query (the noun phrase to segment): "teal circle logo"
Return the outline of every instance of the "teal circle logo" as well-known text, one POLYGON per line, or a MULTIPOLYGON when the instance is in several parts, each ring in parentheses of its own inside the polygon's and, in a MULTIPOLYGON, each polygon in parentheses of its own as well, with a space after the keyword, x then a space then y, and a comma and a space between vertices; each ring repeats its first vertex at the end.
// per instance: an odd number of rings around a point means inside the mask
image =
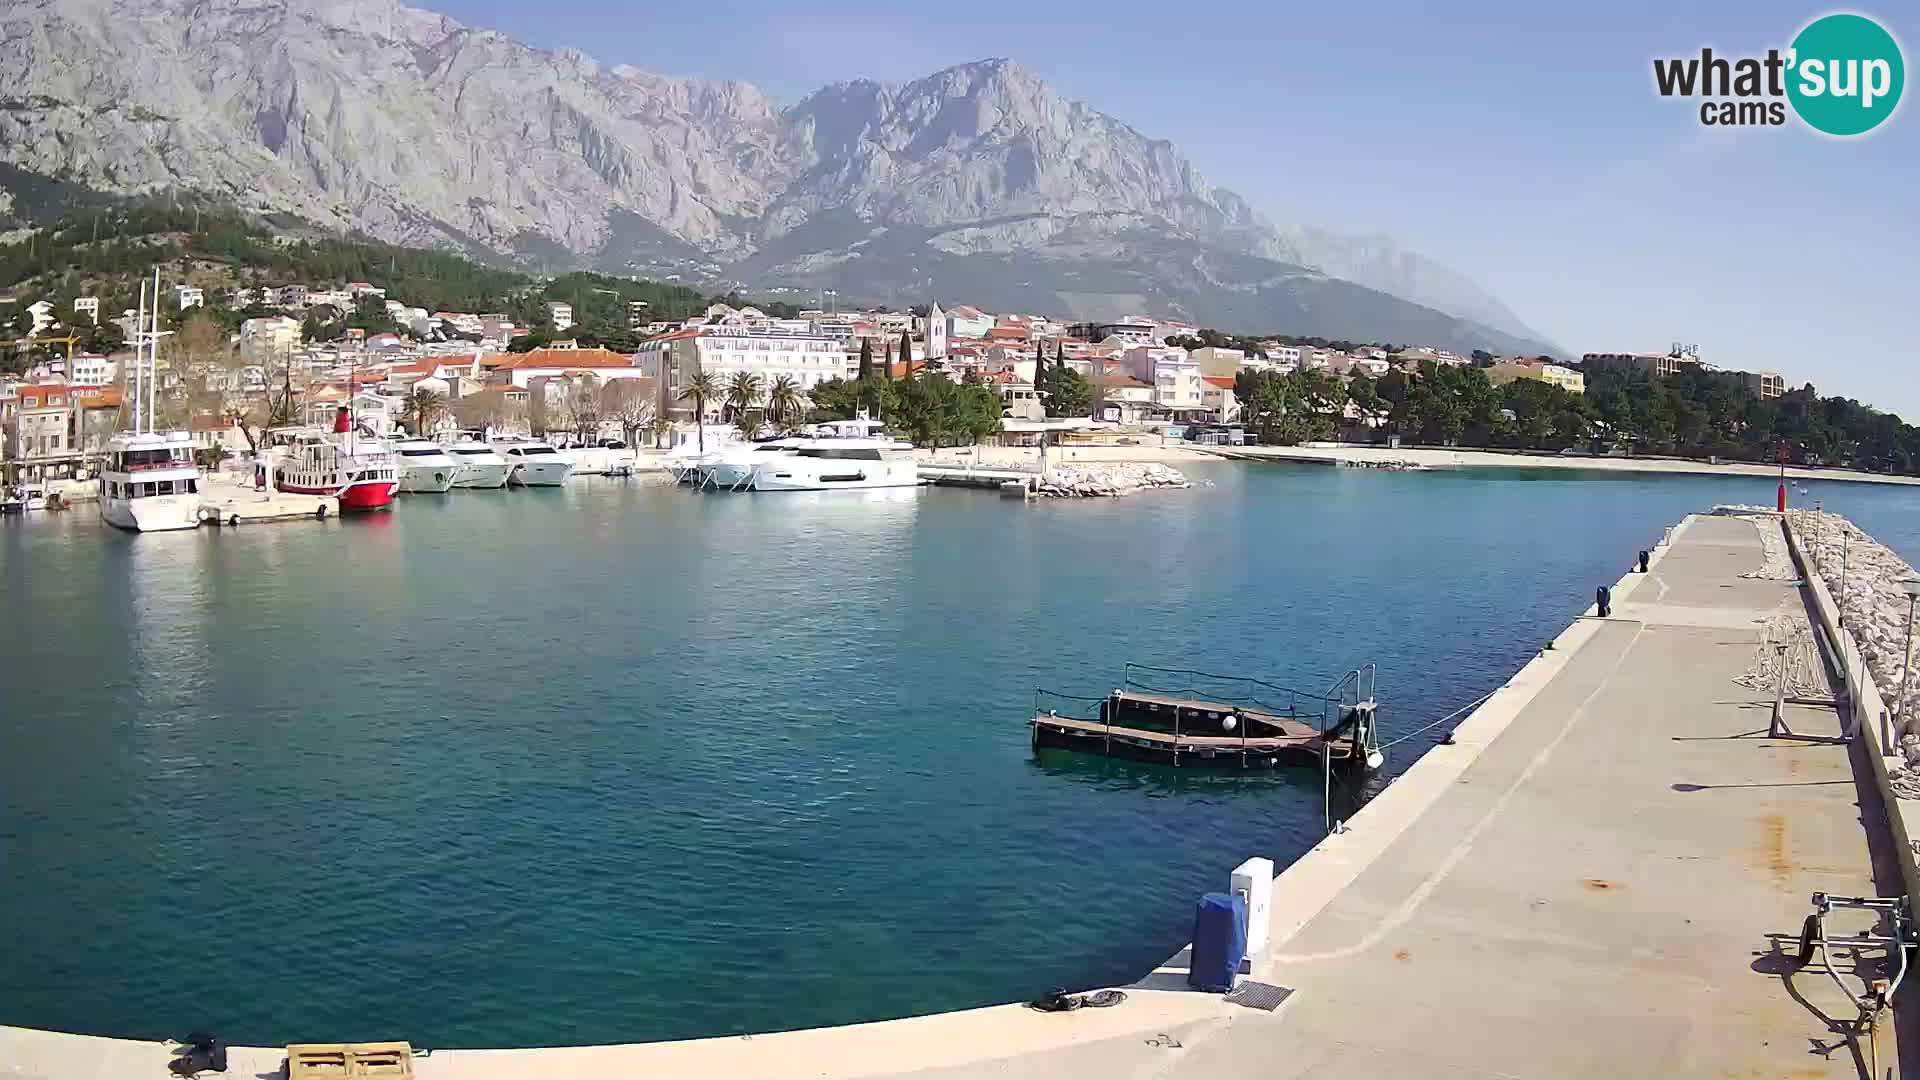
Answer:
POLYGON ((1855 136, 1871 131, 1894 113, 1904 88, 1904 63, 1900 48, 1891 34, 1871 18, 1845 13, 1823 16, 1802 29, 1791 44, 1787 95, 1797 115, 1815 130, 1834 136, 1855 136))

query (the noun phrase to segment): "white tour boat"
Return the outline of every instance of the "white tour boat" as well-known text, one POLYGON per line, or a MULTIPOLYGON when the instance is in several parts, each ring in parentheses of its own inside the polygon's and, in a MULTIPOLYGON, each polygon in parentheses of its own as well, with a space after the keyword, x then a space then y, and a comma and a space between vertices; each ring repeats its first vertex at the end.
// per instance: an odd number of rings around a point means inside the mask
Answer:
POLYGON ((147 282, 142 282, 128 389, 133 404, 133 430, 111 436, 100 472, 99 514, 104 522, 119 528, 142 532, 192 529, 199 525, 201 471, 194 462, 191 433, 180 431, 154 431, 154 362, 157 350, 160 285, 156 269, 149 301, 147 282))
POLYGON ((562 486, 574 468, 571 460, 544 441, 528 439, 495 440, 494 446, 512 467, 509 477, 510 483, 522 486, 562 486))
POLYGON ((111 436, 100 476, 99 508, 102 519, 115 527, 142 532, 190 529, 199 525, 201 471, 194 463, 191 436, 188 432, 126 432, 111 436))
POLYGON ((453 482, 456 489, 498 489, 506 487, 513 465, 490 445, 464 435, 447 447, 448 454, 458 462, 460 471, 453 482))
POLYGON ((394 447, 399 471, 400 491, 406 493, 445 493, 454 486, 461 470, 462 464, 437 443, 419 439, 399 440, 394 447))

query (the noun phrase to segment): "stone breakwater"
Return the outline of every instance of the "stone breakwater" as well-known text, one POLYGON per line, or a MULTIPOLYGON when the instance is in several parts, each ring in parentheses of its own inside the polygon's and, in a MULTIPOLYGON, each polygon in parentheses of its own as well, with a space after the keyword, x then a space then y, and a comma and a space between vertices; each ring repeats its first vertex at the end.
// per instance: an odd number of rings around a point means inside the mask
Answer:
POLYGON ((1179 470, 1158 463, 1063 464, 1054 466, 1038 479, 1034 491, 1041 497, 1082 497, 1121 496, 1152 488, 1187 488, 1194 485, 1179 470))
MULTIPOLYGON (((1787 517, 1812 564, 1836 602, 1846 629, 1850 632, 1886 707, 1905 722, 1900 729, 1899 744, 1908 768, 1920 767, 1920 738, 1911 720, 1920 709, 1920 670, 1913 674, 1905 702, 1898 701, 1907 662, 1907 623, 1910 601, 1901 583, 1920 577, 1905 560, 1837 513, 1789 509, 1787 517)), ((1773 516, 1772 508, 1739 506, 1724 509, 1773 516)))

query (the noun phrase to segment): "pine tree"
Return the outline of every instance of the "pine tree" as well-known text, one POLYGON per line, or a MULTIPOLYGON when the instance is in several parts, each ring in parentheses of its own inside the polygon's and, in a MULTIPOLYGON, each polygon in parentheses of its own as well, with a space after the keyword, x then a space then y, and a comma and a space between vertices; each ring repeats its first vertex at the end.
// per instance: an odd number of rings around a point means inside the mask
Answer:
POLYGON ((910 331, 903 331, 900 343, 900 351, 906 377, 910 381, 913 377, 913 367, 910 331))
POLYGON ((872 342, 870 338, 863 338, 861 342, 858 372, 858 380, 865 381, 873 376, 873 365, 872 342))
POLYGON ((1043 396, 1047 390, 1047 371, 1043 344, 1036 341, 1035 370, 1033 380, 1033 384, 1036 396, 1043 396))

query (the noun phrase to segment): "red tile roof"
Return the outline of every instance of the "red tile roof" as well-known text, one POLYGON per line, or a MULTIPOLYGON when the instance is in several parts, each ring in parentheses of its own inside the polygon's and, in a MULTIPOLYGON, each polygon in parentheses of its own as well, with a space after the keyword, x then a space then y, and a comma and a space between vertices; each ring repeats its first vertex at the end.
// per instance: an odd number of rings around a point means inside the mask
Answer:
POLYGON ((1202 376, 1203 380, 1208 383, 1217 387, 1230 388, 1236 386, 1236 379, 1232 377, 1222 376, 1202 376))

